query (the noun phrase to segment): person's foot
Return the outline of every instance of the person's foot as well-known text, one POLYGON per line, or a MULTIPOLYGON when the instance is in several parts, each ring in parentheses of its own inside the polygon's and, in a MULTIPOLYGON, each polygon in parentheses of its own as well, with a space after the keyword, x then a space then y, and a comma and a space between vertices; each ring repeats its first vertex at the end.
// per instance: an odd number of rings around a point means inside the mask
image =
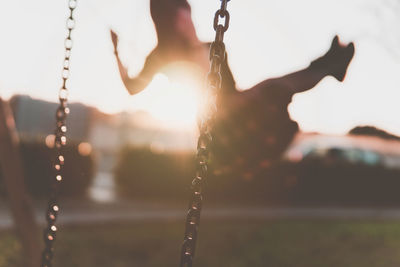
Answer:
POLYGON ((320 58, 319 58, 311 63, 311 67, 327 70, 327 75, 331 75, 339 81, 343 81, 345 77, 347 69, 352 58, 353 58, 355 49, 353 41, 346 45, 339 43, 339 37, 336 35, 333 40, 330 48, 326 54, 320 58))

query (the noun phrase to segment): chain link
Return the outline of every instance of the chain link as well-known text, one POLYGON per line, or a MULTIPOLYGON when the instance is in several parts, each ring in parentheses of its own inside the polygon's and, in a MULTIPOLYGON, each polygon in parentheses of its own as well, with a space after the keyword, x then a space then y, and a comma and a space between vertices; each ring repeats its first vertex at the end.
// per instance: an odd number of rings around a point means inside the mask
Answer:
POLYGON ((198 139, 196 160, 197 166, 196 176, 192 182, 191 189, 192 193, 189 204, 185 225, 185 229, 184 240, 182 245, 180 267, 192 267, 195 251, 202 206, 202 188, 208 174, 209 149, 212 141, 211 128, 217 110, 216 101, 217 94, 220 90, 222 81, 221 74, 221 66, 225 58, 225 46, 223 42, 224 34, 229 29, 230 16, 227 10, 227 3, 231 0, 221 0, 221 8, 215 13, 214 24, 214 28, 216 32, 215 41, 211 44, 210 51, 210 71, 207 76, 207 87, 204 106, 202 105, 203 110, 200 113, 199 130, 200 134, 198 139), (225 19, 224 24, 219 20, 225 19))
POLYGON ((70 68, 70 58, 72 46, 72 37, 71 39, 72 31, 75 26, 75 21, 73 14, 77 4, 77 0, 69 0, 69 16, 66 22, 66 26, 68 33, 64 43, 65 51, 62 74, 62 85, 59 91, 59 106, 56 112, 56 119, 55 142, 54 140, 56 155, 55 162, 53 163, 54 173, 54 177, 51 183, 51 189, 46 216, 47 226, 44 231, 44 237, 45 246, 42 255, 41 267, 51 267, 54 253, 54 244, 56 237, 57 228, 55 225, 58 213, 60 208, 58 204, 59 186, 63 179, 63 168, 64 162, 63 149, 66 144, 66 134, 67 130, 66 123, 66 118, 69 113, 69 109, 67 105, 68 95, 67 82, 69 78, 70 68))

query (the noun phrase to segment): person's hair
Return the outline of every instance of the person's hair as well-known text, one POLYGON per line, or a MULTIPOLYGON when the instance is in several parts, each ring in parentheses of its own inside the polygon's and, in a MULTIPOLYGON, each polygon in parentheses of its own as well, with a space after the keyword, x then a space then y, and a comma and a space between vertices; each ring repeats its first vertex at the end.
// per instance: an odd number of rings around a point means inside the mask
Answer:
POLYGON ((151 0, 150 3, 151 16, 156 26, 165 27, 169 27, 169 26, 168 22, 172 22, 172 18, 174 18, 178 9, 181 8, 191 9, 189 3, 185 0, 151 0))

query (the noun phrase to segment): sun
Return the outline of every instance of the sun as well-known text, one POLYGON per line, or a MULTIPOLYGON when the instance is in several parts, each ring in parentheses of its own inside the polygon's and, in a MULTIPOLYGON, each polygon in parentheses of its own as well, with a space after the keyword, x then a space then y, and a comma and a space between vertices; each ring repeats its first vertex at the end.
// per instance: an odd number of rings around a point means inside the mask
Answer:
POLYGON ((194 71, 190 66, 180 64, 178 65, 171 65, 162 70, 162 72, 156 74, 151 82, 145 90, 136 96, 133 96, 131 105, 136 109, 144 110, 148 112, 162 124, 159 126, 179 130, 190 130, 196 127, 197 116, 200 100, 200 95, 202 84, 201 80, 198 78, 199 74, 194 71))

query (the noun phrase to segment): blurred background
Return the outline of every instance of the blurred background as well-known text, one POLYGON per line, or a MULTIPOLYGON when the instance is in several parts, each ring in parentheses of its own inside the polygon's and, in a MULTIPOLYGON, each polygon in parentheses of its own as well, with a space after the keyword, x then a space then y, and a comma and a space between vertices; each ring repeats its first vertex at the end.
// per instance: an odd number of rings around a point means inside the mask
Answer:
MULTIPOLYGON (((399 0, 279 1, 229 1, 231 24, 225 38, 230 66, 238 86, 242 91, 266 79, 283 75, 308 66, 312 60, 326 52, 334 35, 338 34, 344 43, 354 41, 356 50, 343 84, 328 76, 312 90, 295 95, 289 107, 290 117, 299 124, 300 131, 277 162, 261 164, 257 174, 220 175, 216 170, 207 183, 204 209, 195 266, 399 266, 400 259, 400 125, 398 100, 400 96, 400 35, 398 31, 400 7, 399 0)), ((139 73, 147 56, 157 44, 156 31, 151 17, 149 0, 128 0, 100 1, 78 1, 73 41, 69 95, 71 112, 68 121, 65 178, 61 191, 60 231, 56 245, 55 266, 177 266, 191 181, 195 172, 194 159, 197 137, 196 116, 202 84, 196 75, 196 69, 171 67, 164 73, 158 73, 143 92, 130 97, 120 79, 109 31, 113 29, 119 36, 119 56, 133 77, 139 73)), ((0 12, 0 97, 10 107, 18 134, 23 176, 37 224, 44 224, 45 203, 50 189, 53 135, 64 51, 65 25, 68 10, 66 1, 21 1, 5 1, 0 12)), ((3 166, 0 171, 0 266, 23 266, 23 239, 15 228, 5 185, 3 166)), ((199 40, 211 42, 215 34, 212 25, 214 14, 220 5, 218 0, 188 1, 199 40)))

